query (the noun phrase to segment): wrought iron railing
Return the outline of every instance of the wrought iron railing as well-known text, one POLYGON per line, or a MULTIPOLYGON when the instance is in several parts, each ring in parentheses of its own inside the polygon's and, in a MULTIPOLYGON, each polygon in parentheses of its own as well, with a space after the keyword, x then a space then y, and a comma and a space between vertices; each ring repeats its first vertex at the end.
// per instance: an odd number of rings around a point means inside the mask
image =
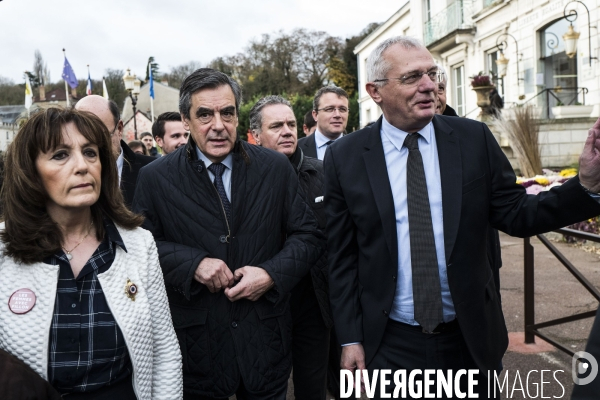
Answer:
POLYGON ((456 0, 456 1, 427 21, 424 27, 424 42, 426 46, 442 38, 450 33, 459 29, 471 28, 471 20, 473 0, 456 0))
POLYGON ((587 87, 564 87, 566 88, 557 87, 555 88, 549 88, 541 90, 540 92, 530 99, 523 103, 523 105, 530 103, 531 104, 535 104, 534 99, 543 110, 543 114, 548 120, 554 117, 551 111, 552 107, 566 105, 585 105, 585 96, 588 92, 587 87), (539 99, 541 99, 541 104, 539 99))
MULTIPOLYGON (((538 330, 540 329, 596 316, 596 310, 592 310, 548 321, 535 323, 535 301, 534 278, 534 249, 530 242, 530 238, 524 238, 524 303, 525 343, 530 344, 535 343, 535 336, 539 337, 551 344, 560 350, 572 356, 574 353, 571 349, 538 330)), ((566 257, 543 235, 537 235, 537 237, 544 245, 579 282, 587 292, 589 292, 596 300, 600 301, 600 292, 566 257)), ((600 236, 594 234, 566 228, 562 228, 555 231, 562 234, 598 243, 600 240, 600 236)))

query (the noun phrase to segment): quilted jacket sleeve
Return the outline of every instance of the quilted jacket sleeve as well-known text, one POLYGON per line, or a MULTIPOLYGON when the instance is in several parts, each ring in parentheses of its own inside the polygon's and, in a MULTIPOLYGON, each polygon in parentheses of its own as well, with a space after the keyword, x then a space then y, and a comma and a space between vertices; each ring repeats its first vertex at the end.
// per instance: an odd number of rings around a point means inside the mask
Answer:
POLYGON ((148 297, 152 318, 153 354, 152 377, 152 399, 182 399, 183 393, 182 368, 182 359, 178 341, 173 326, 163 279, 158 260, 156 247, 152 238, 148 238, 148 258, 149 262, 148 279, 148 292, 153 294, 148 297))
POLYGON ((144 167, 140 172, 132 207, 135 212, 145 215, 145 220, 142 226, 153 234, 157 246, 160 263, 164 276, 165 283, 189 299, 191 295, 200 292, 204 286, 194 280, 194 274, 199 264, 209 253, 205 250, 197 247, 193 247, 165 240, 162 223, 156 205, 165 200, 157 199, 159 195, 155 189, 158 184, 152 177, 153 172, 144 167))
POLYGON ((296 284, 307 274, 325 250, 325 237, 322 231, 318 229, 317 222, 312 211, 308 205, 302 191, 299 187, 298 179, 291 166, 286 160, 289 167, 285 169, 283 183, 287 189, 284 202, 284 220, 286 236, 286 240, 281 251, 272 258, 259 266, 268 272, 275 284, 275 291, 267 292, 267 299, 277 302, 283 300, 296 284), (278 294, 277 299, 268 297, 273 292, 278 294))

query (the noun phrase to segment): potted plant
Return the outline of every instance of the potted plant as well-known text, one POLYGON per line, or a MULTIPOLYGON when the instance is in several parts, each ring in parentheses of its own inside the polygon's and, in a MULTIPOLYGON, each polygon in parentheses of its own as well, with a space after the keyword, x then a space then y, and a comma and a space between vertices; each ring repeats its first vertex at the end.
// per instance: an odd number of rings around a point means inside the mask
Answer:
POLYGON ((590 117, 594 107, 593 105, 585 105, 575 100, 574 104, 566 105, 561 101, 557 101, 557 105, 551 108, 553 114, 555 119, 574 118, 585 118, 590 117))
POLYGON ((477 75, 470 77, 472 89, 476 92, 477 96, 477 105, 483 109, 490 106, 489 94, 491 89, 494 87, 491 76, 483 73, 481 70, 477 75))

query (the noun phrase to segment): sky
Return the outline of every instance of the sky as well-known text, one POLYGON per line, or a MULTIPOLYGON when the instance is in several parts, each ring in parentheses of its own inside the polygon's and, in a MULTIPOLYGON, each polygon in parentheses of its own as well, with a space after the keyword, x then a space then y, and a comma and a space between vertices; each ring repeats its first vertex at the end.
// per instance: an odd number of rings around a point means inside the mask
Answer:
POLYGON ((232 0, 226 1, 179 0, 0 0, 0 77, 8 78, 18 83, 23 82, 23 71, 32 70, 35 49, 40 51, 49 68, 52 82, 60 81, 63 65, 63 47, 78 79, 86 79, 88 63, 92 79, 100 79, 107 68, 126 70, 130 68, 139 75, 145 76, 145 65, 149 56, 154 56, 162 72, 168 72, 170 68, 192 61, 197 61, 204 65, 216 57, 236 54, 244 49, 252 38, 258 38, 264 33, 272 33, 282 30, 289 32, 296 28, 319 30, 344 38, 356 35, 371 22, 383 22, 393 15, 405 2, 404 0, 379 0, 375 1, 357 0, 332 1, 322 0, 232 0))

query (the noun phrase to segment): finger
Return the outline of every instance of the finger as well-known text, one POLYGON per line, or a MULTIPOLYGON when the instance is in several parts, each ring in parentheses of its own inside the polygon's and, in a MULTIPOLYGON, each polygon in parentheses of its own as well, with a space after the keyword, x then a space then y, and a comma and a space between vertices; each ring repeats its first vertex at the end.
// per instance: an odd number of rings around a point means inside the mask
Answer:
POLYGON ((221 289, 221 285, 219 280, 216 276, 211 279, 212 289, 213 287, 212 293, 217 292, 221 289))
POLYGON ((228 296, 229 300, 233 302, 238 300, 240 297, 242 289, 242 286, 239 284, 227 290, 227 298, 228 296))
POLYGON ((600 118, 598 118, 593 127, 591 128, 595 130, 600 130, 600 118))
POLYGON ((226 269, 221 269, 218 273, 216 277, 216 279, 219 283, 220 288, 226 288, 230 286, 230 280, 227 275, 227 272, 231 273, 230 272, 228 268, 224 268, 226 269))

